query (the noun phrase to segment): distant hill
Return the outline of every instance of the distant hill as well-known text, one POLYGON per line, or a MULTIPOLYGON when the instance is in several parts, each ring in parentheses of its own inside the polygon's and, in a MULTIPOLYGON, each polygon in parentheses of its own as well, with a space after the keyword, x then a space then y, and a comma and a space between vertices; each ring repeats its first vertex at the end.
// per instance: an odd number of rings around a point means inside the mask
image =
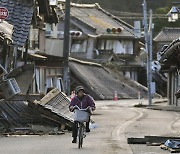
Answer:
MULTIPOLYGON (((138 13, 142 12, 142 6, 143 0, 72 0, 73 2, 80 3, 99 3, 103 8, 115 10, 119 11, 132 12, 138 13)), ((148 6, 149 9, 150 7, 154 11, 159 8, 163 8, 173 5, 171 4, 172 0, 147 0, 148 6)))

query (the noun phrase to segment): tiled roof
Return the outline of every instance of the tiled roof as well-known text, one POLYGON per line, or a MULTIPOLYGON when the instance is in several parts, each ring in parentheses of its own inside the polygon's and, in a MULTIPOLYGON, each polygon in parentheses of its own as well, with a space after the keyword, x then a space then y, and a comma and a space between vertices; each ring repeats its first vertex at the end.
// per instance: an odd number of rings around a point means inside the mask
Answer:
POLYGON ((161 57, 159 61, 161 63, 166 64, 170 66, 174 65, 178 65, 178 67, 180 67, 179 64, 179 60, 180 54, 179 56, 180 51, 179 53, 180 49, 180 38, 178 39, 177 39, 173 41, 165 48, 160 53, 161 57))
POLYGON ((7 21, 14 26, 13 39, 13 44, 19 46, 23 46, 26 41, 26 40, 28 36, 31 23, 33 12, 33 0, 1 0, 0 3, 0 7, 4 7, 8 9, 9 13, 9 15, 7 19, 5 20, 7 21))
POLYGON ((127 37, 134 37, 135 35, 133 31, 133 27, 129 25, 120 19, 117 18, 111 14, 102 9, 99 5, 99 4, 76 4, 72 3, 71 6, 71 21, 73 24, 77 24, 84 33, 88 33, 87 32, 87 30, 83 29, 83 26, 90 30, 93 33, 88 32, 89 33, 93 35, 100 35, 115 36, 122 37, 120 36, 127 37), (116 28, 121 28, 122 31, 119 33, 109 33, 107 32, 107 28, 111 28, 109 29, 116 28))
POLYGON ((180 28, 164 27, 166 28, 163 28, 161 32, 154 38, 154 41, 159 42, 172 42, 174 40, 179 38, 180 36, 180 28))

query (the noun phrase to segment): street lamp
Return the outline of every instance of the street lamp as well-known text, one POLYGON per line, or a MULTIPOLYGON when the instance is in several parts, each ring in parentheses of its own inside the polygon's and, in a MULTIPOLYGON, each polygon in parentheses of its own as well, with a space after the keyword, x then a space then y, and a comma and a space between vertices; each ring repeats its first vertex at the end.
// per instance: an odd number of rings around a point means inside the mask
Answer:
POLYGON ((169 12, 168 12, 166 16, 168 17, 168 21, 171 22, 176 22, 174 21, 178 20, 178 15, 180 11, 176 6, 173 6, 169 12))

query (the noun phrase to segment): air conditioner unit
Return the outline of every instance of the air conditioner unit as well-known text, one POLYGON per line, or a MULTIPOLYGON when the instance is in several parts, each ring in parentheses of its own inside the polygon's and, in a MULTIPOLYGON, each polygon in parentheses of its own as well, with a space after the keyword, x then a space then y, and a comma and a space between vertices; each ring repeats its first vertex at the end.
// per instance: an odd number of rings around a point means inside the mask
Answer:
POLYGON ((9 78, 11 79, 8 79, 4 81, 0 84, 0 87, 3 93, 3 95, 7 100, 11 98, 17 94, 21 92, 21 91, 15 79, 13 78, 9 78))

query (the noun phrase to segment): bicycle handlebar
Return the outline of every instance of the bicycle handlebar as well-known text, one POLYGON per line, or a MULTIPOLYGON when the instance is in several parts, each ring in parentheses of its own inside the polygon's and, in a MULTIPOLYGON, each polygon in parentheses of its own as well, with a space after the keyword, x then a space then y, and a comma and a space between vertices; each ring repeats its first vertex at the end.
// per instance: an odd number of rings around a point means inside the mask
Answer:
POLYGON ((74 107, 74 111, 76 109, 83 111, 86 111, 92 114, 92 109, 89 105, 88 107, 84 109, 80 109, 76 104, 74 107))

